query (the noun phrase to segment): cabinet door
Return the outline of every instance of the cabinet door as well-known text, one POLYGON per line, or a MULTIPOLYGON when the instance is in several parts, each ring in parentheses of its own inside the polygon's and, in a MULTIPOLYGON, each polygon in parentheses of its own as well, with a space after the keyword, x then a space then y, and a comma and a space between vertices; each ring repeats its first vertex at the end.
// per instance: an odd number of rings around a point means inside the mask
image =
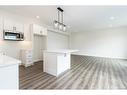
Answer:
POLYGON ((15 21, 14 22, 13 26, 14 25, 13 27, 16 27, 16 31, 19 32, 23 32, 24 26, 23 24, 15 21))
POLYGON ((59 54, 57 57, 57 73, 58 75, 67 70, 70 69, 70 54, 59 54))
POLYGON ((47 34, 47 28, 42 27, 42 31, 43 31, 42 35, 46 36, 47 34))
POLYGON ((4 29, 7 30, 13 30, 15 28, 17 32, 23 32, 23 24, 19 22, 8 18, 4 18, 4 29))
POLYGON ((35 24, 33 24, 33 33, 39 35, 47 35, 47 29, 42 26, 35 24))
POLYGON ((42 26, 39 26, 39 35, 43 35, 43 31, 44 31, 42 26))
POLYGON ((31 41, 32 39, 32 34, 30 30, 31 28, 29 23, 25 23, 24 26, 24 40, 27 41, 31 41))
POLYGON ((45 52, 44 55, 44 64, 43 68, 44 72, 46 72, 52 75, 57 76, 57 62, 56 58, 57 58, 56 54, 52 53, 49 53, 45 52))
POLYGON ((7 30, 13 30, 14 23, 15 22, 9 19, 5 18, 4 18, 4 29, 7 30))
POLYGON ((36 34, 40 34, 40 30, 41 30, 39 25, 35 24, 33 24, 33 33, 36 34))
POLYGON ((45 28, 44 31, 44 35, 47 35, 47 28, 45 28))
POLYGON ((43 35, 43 29, 44 28, 40 27, 39 34, 42 35, 43 35))
POLYGON ((17 74, 19 74, 18 70, 19 72, 18 65, 11 65, 13 66, 9 66, 0 68, 0 89, 18 89, 19 87, 19 75, 17 74))

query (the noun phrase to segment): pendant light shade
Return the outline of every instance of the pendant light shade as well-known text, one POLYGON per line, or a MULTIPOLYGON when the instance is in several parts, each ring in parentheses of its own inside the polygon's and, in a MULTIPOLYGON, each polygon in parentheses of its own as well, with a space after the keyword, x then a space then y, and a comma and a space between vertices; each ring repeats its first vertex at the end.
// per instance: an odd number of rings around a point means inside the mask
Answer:
POLYGON ((56 21, 54 21, 54 27, 57 28, 58 26, 58 22, 56 21))
POLYGON ((59 30, 62 31, 66 31, 66 26, 63 22, 63 14, 64 10, 59 7, 57 8, 58 12, 58 22, 56 19, 54 22, 54 28, 59 30))
POLYGON ((63 26, 63 31, 66 31, 66 25, 63 26))
POLYGON ((63 28, 62 24, 59 24, 59 30, 62 30, 62 26, 63 28))

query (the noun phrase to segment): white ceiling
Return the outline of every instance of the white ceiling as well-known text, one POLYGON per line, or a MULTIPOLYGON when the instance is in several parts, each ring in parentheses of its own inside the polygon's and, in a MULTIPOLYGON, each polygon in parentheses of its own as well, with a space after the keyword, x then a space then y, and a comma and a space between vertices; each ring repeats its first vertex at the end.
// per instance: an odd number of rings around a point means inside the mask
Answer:
MULTIPOLYGON (((105 29, 115 27, 123 26, 127 26, 127 6, 59 6, 61 7, 64 9, 64 19, 65 24, 69 26, 68 29, 70 32, 74 32, 93 31, 100 29, 105 29)), ((44 23, 50 26, 52 26, 55 19, 57 19, 57 9, 56 9, 58 6, 0 6, 0 9, 6 10, 8 11, 22 15, 28 16, 34 18, 37 16, 41 16, 40 17, 39 19, 44 23)))

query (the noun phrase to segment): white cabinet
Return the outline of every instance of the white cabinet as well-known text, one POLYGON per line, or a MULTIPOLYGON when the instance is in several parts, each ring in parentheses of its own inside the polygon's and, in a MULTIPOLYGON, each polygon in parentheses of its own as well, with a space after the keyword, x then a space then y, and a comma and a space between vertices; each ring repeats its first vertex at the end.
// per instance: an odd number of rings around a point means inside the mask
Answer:
POLYGON ((44 55, 44 69, 43 67, 44 71, 45 72, 46 72, 50 74, 55 76, 59 76, 60 74, 69 69, 70 69, 70 53, 57 53, 45 52, 44 55))
POLYGON ((21 62, 21 61, 7 56, 2 54, 0 54, 0 89, 19 89, 19 65, 21 62))
MULTIPOLYGON (((30 30, 30 24, 28 23, 26 23, 19 21, 18 20, 6 17, 3 17, 2 19, 2 27, 3 25, 2 29, 3 28, 1 32, 2 32, 3 35, 3 29, 9 32, 9 31, 12 32, 20 32, 24 33, 24 40, 27 41, 31 41, 32 37, 32 34, 30 30), (15 31, 12 30, 16 29, 15 30, 15 31)), ((1 18, 0 20, 1 21, 1 18)), ((3 36, 2 35, 2 37, 3 37, 3 36)), ((1 23, 1 22, 0 22, 0 23, 1 23)))
POLYGON ((67 70, 70 69, 71 63, 71 54, 72 52, 76 52, 79 50, 75 50, 63 49, 58 49, 56 50, 46 50, 42 51, 44 52, 44 64, 43 68, 44 72, 48 73, 55 76, 58 76, 67 70))
POLYGON ((22 64, 26 67, 32 65, 33 65, 33 55, 32 50, 21 50, 21 58, 22 64))
POLYGON ((58 75, 67 70, 68 69, 70 69, 70 54, 68 53, 64 54, 59 54, 59 56, 57 56, 57 63, 60 63, 58 64, 57 65, 57 69, 58 67, 57 73, 58 75))
POLYGON ((41 28, 42 32, 42 35, 47 35, 47 28, 43 27, 41 28))
POLYGON ((19 69, 18 64, 14 64, 16 65, 13 65, 5 67, 1 67, 0 70, 0 89, 19 89, 19 71, 18 67, 19 69))
POLYGON ((46 36, 47 34, 47 28, 44 27, 36 24, 32 24, 32 29, 33 33, 38 35, 42 35, 46 36))
POLYGON ((24 28, 24 25, 21 23, 15 20, 13 20, 8 18, 4 18, 4 22, 3 23, 4 25, 3 26, 4 30, 14 30, 18 32, 23 32, 24 28))
POLYGON ((30 28, 30 24, 28 23, 24 23, 24 40, 27 41, 31 41, 32 39, 33 34, 31 33, 30 28))
POLYGON ((33 24, 32 27, 33 33, 36 34, 40 34, 41 28, 39 25, 35 24, 33 24))

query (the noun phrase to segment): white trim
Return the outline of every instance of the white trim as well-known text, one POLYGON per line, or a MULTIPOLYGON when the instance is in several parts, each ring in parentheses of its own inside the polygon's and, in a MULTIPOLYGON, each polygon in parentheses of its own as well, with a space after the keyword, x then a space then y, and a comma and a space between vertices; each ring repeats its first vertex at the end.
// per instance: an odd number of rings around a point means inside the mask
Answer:
POLYGON ((122 59, 127 60, 127 58, 118 57, 114 57, 102 56, 95 55, 83 54, 73 53, 70 55, 78 55, 85 56, 98 57, 107 58, 118 59, 122 59))
POLYGON ((39 60, 34 60, 34 64, 35 62, 44 61, 42 59, 37 59, 39 60))

